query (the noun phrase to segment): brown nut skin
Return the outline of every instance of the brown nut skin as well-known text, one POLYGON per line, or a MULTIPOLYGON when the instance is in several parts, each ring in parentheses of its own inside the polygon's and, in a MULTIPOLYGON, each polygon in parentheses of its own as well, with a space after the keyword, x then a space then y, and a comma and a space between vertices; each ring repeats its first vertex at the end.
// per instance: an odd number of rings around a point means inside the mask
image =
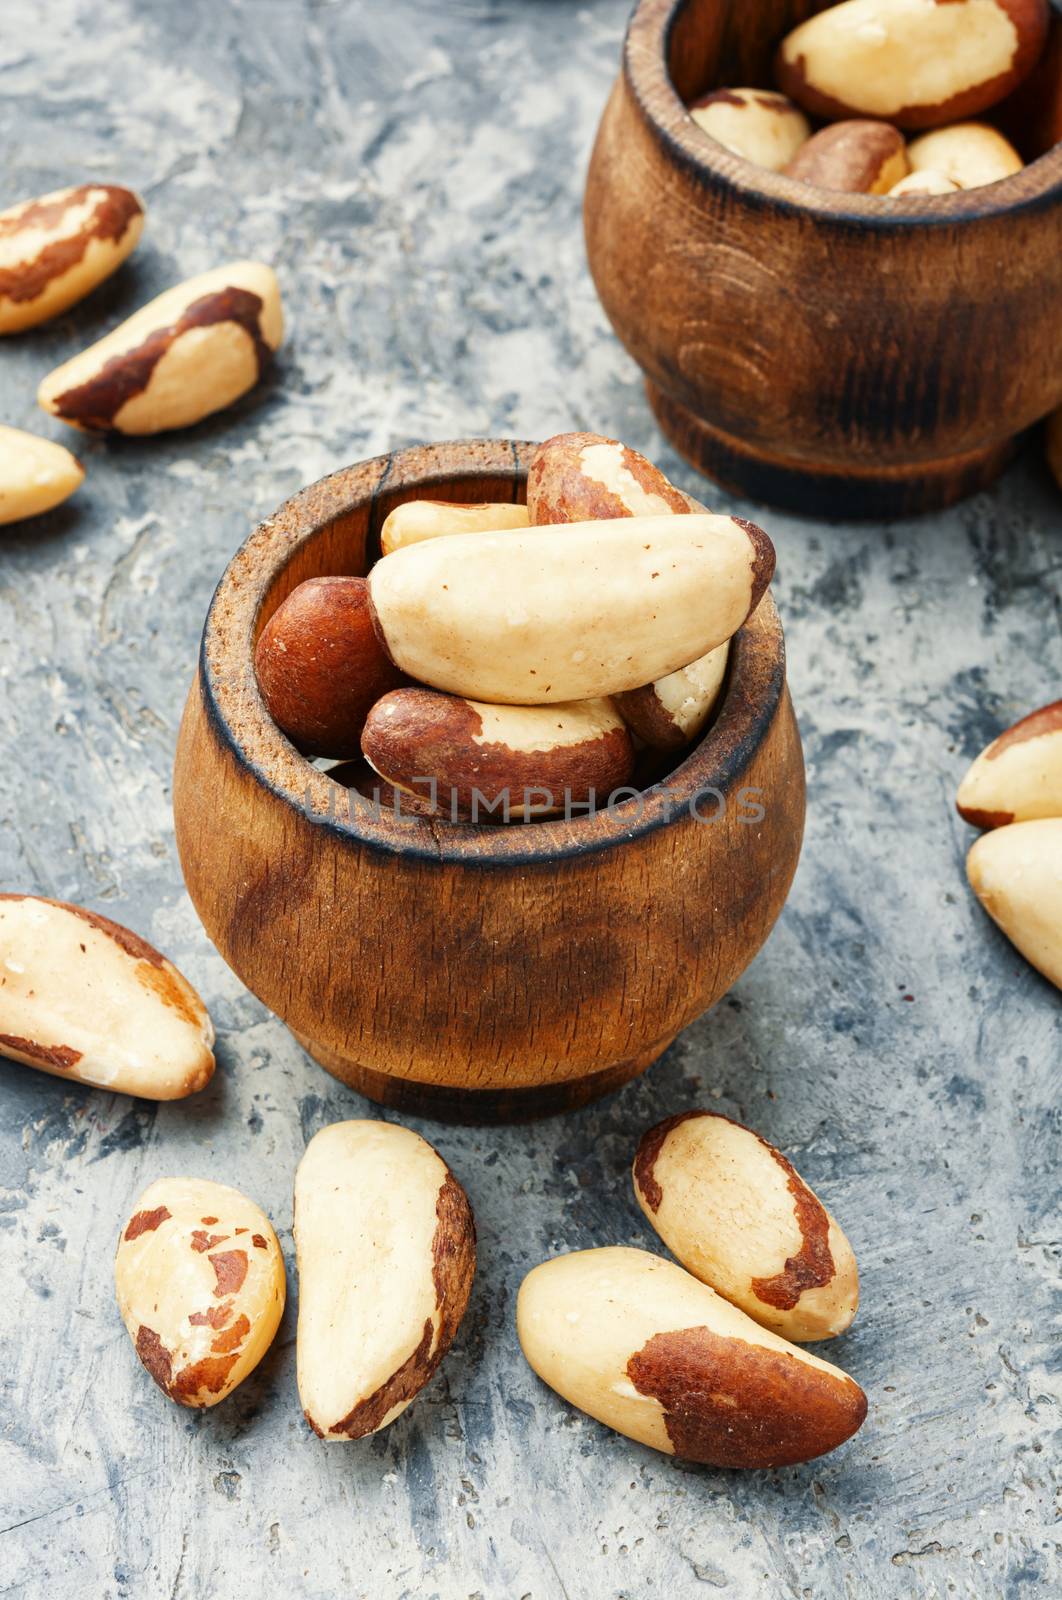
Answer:
POLYGON ((359 754, 362 728, 374 702, 407 680, 383 654, 372 621, 365 578, 356 577, 322 577, 303 582, 280 605, 263 630, 255 650, 255 668, 261 693, 271 717, 304 755, 350 758, 359 754))
POLYGON ((730 648, 728 642, 703 657, 651 684, 614 696, 616 707, 631 730, 649 747, 663 751, 676 751, 684 748, 703 732, 723 693, 730 648))
POLYGON ((769 1332, 679 1266, 643 1251, 620 1246, 561 1255, 535 1268, 523 1281, 517 1301, 517 1328, 522 1350, 532 1369, 564 1399, 611 1428, 664 1453, 720 1467, 749 1469, 787 1466, 815 1458, 839 1446, 856 1432, 866 1417, 866 1397, 854 1381, 837 1368, 769 1332))
POLYGON ((967 855, 967 876, 980 904, 1020 953, 1055 986, 1062 990, 1062 816, 1009 824, 980 835, 967 855))
POLYGON ((834 1337, 848 1329, 858 1309, 858 1273, 852 1248, 838 1224, 784 1156, 757 1133, 720 1114, 696 1109, 667 1118, 642 1136, 631 1173, 636 1197, 645 1216, 684 1267, 753 1319, 783 1338, 800 1343, 834 1337))
POLYGON ((1048 817, 1062 817, 1062 699, 1030 713, 998 737, 975 759, 962 781, 956 798, 957 811, 973 827, 987 829, 1048 817))
POLYGON ((867 120, 847 120, 822 129, 805 143, 785 169, 787 175, 824 189, 855 193, 886 194, 907 175, 909 168, 904 139, 889 123, 867 120))
POLYGON ((519 818, 550 814, 595 795, 600 805, 629 780, 634 768, 634 751, 626 726, 608 699, 528 707, 488 705, 422 688, 402 688, 384 697, 371 709, 362 738, 363 752, 375 771, 404 792, 435 799, 438 814, 479 820, 507 798, 510 813, 519 818), (424 782, 435 780, 434 794, 424 782))
POLYGON ((556 435, 537 447, 528 471, 527 508, 532 526, 636 516, 691 513, 690 501, 646 458, 617 441, 594 433, 575 432, 556 435))
POLYGON ((84 184, 43 195, 0 212, 0 334, 19 332, 43 323, 78 302, 114 272, 135 248, 144 227, 144 208, 138 196, 129 189, 114 185, 84 184))
POLYGON ((802 23, 782 41, 774 61, 777 87, 812 115, 829 120, 863 115, 883 118, 908 131, 933 128, 976 115, 1008 96, 1034 68, 1045 46, 1050 14, 1048 0, 936 0, 935 8, 922 0, 845 0, 802 23), (923 73, 926 87, 919 95, 914 80, 923 73))

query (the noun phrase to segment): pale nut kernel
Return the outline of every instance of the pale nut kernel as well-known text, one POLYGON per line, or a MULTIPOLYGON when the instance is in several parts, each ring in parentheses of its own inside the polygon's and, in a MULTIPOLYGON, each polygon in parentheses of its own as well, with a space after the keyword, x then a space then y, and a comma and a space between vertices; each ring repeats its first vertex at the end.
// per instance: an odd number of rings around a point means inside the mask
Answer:
POLYGON ((15 333, 38 325, 74 305, 113 273, 132 252, 141 236, 144 219, 143 203, 133 191, 114 185, 85 184, 44 194, 0 212, 0 334, 15 333))
POLYGON ((686 1269, 763 1326, 791 1341, 804 1342, 834 1337, 849 1328, 858 1308, 858 1278, 855 1257, 841 1228, 785 1157, 758 1134, 719 1114, 694 1109, 667 1119, 642 1136, 633 1166, 634 1191, 640 1207, 661 1238, 686 1269))
POLYGON ((284 1310, 286 1286, 283 1258, 272 1225, 257 1205, 235 1189, 206 1179, 162 1178, 142 1193, 119 1239, 115 1263, 115 1284, 119 1310, 141 1363, 164 1394, 180 1406, 210 1408, 226 1398, 260 1362, 273 1341, 284 1310))
POLYGON ((869 115, 911 130, 936 127, 983 111, 1008 95, 1035 66, 1047 38, 1049 0, 846 0, 800 23, 783 41, 776 56, 775 75, 779 88, 812 115, 828 119, 869 115))
POLYGON ((38 389, 38 402, 45 411, 80 429, 144 435, 190 426, 234 402, 256 384, 268 360, 282 342, 283 324, 279 287, 273 270, 260 262, 242 261, 207 272, 164 292, 105 337, 46 376, 38 389))
POLYGON ((358 754, 362 729, 373 703, 404 680, 382 651, 373 625, 364 578, 339 576, 310 579, 297 586, 270 617, 255 648, 255 668, 259 688, 271 717, 302 753, 313 756, 352 757, 358 754))
POLYGON ((529 517, 526 505, 488 502, 470 504, 443 501, 414 500, 401 503, 388 514, 381 529, 380 542, 383 554, 429 539, 476 532, 496 532, 529 526, 529 517))
POLYGON ((611 1247, 563 1255, 538 1266, 524 1279, 517 1301, 517 1329, 524 1355, 538 1376, 571 1404, 616 1431, 664 1453, 722 1468, 772 1468, 807 1461, 834 1449, 856 1433, 866 1416, 866 1396, 845 1373, 771 1333, 678 1266, 635 1248, 611 1247))
POLYGON ((721 699, 725 683, 730 647, 728 641, 703 657, 649 685, 615 695, 615 705, 623 719, 644 744, 658 750, 679 750, 691 743, 704 730, 721 699))
POLYGON ((909 174, 890 189, 887 198, 897 198, 910 195, 937 196, 959 192, 959 185, 944 173, 930 168, 926 168, 909 174))
POLYGON ((783 94, 756 88, 720 88, 703 95, 689 107, 690 115, 699 128, 731 152, 762 168, 775 171, 782 171, 803 143, 811 136, 811 126, 803 112, 783 94))
POLYGON ((316 1435, 326 1440, 357 1439, 390 1425, 430 1379, 453 1340, 466 1308, 475 1268, 475 1228, 467 1195, 438 1153, 419 1135, 398 1125, 372 1121, 347 1121, 324 1128, 309 1143, 296 1174, 294 1230, 299 1280, 297 1382, 306 1418, 316 1435))
POLYGON ((415 687, 399 689, 381 699, 367 716, 361 750, 375 771, 401 791, 428 800, 435 813, 456 820, 530 820, 594 800, 602 805, 632 777, 635 756, 627 728, 609 699, 533 706, 491 705, 415 687))
POLYGON ((731 637, 756 607, 774 572, 774 549, 766 534, 752 524, 722 515, 667 515, 582 522, 423 542, 386 556, 372 568, 368 582, 378 632, 393 663, 418 682, 480 702, 526 705, 593 699, 644 685, 702 657, 731 637))
POLYGON ((1062 489, 1062 410, 1058 410, 1049 418, 1046 426, 1045 447, 1047 464, 1060 489, 1062 489))
POLYGON ((949 177, 960 189, 972 189, 1000 181, 1022 170, 1023 162, 1014 147, 995 129, 984 123, 966 122, 933 131, 911 142, 908 148, 908 158, 915 173, 929 169, 949 177))
POLYGON ((645 517, 689 513, 690 501, 651 462, 619 441, 591 433, 565 433, 548 439, 535 450, 528 470, 527 503, 531 525, 541 526, 630 517, 645 517))
POLYGON ((1062 989, 1062 818, 1056 817, 1016 823, 994 829, 978 838, 967 855, 968 879, 983 908, 1026 959, 1057 987, 1062 989))
POLYGON ((84 469, 75 457, 62 446, 22 430, 0 425, 0 526, 39 515, 58 506, 76 491, 84 479, 84 469))
POLYGON ((909 166, 905 144, 901 134, 889 123, 867 120, 850 120, 833 124, 812 135, 785 169, 787 175, 823 189, 853 193, 886 194, 908 174, 909 166))
POLYGON ((139 936, 91 910, 29 895, 0 893, 0 1054, 56 1076, 122 1093, 158 1100, 179 1099, 203 1088, 214 1072, 214 1029, 200 996, 170 962, 139 936))
POLYGON ((1016 822, 1062 816, 1062 699, 1030 713, 994 740, 973 762, 959 786, 956 803, 960 816, 973 826, 988 830, 1016 822))

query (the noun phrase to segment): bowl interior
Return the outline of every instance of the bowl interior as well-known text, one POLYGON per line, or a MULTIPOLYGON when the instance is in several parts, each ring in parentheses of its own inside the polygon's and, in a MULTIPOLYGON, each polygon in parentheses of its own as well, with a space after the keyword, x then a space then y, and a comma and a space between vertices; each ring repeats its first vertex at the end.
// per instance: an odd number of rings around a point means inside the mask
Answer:
POLYGON ((301 756, 271 720, 259 693, 253 663, 256 640, 279 605, 302 581, 321 575, 365 575, 378 555, 381 523, 396 505, 413 498, 520 502, 526 498, 526 470, 534 445, 508 441, 464 441, 395 452, 338 472, 296 495, 253 532, 225 572, 208 613, 201 655, 201 678, 206 705, 216 732, 268 790, 345 840, 406 854, 484 862, 549 860, 613 846, 681 816, 698 795, 730 794, 771 722, 785 687, 784 645, 776 611, 769 595, 734 640, 725 695, 710 730, 689 752, 639 776, 645 791, 594 815, 539 820, 525 824, 453 824, 444 819, 400 818, 330 781, 326 773, 301 756))
MULTIPOLYGON (((709 165, 705 154, 714 144, 685 117, 684 107, 701 94, 717 87, 774 87, 772 63, 777 44, 794 26, 834 4, 837 0, 639 0, 628 37, 626 68, 639 99, 649 108, 660 103, 652 88, 660 67, 675 95, 680 122, 665 118, 685 157, 709 165)), ((942 197, 919 197, 889 208, 888 219, 924 218, 942 210, 951 217, 1022 203, 1062 183, 1062 147, 1054 145, 1062 125, 1062 10, 1055 4, 1051 40, 1040 69, 1008 99, 982 116, 1005 131, 1029 165, 1023 172, 986 188, 942 197)), ((802 197, 810 210, 818 209, 823 191, 753 166, 717 147, 725 161, 711 161, 712 167, 732 168, 776 197, 802 197)), ((841 198, 847 210, 880 218, 882 209, 877 196, 833 195, 832 206, 841 198)))

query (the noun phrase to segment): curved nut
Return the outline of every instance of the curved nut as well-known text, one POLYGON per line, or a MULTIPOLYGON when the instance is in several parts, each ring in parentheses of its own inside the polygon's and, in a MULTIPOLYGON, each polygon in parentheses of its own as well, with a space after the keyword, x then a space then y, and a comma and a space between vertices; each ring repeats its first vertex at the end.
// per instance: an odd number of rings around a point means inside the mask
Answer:
POLYGON ((547 440, 536 449, 528 471, 527 502, 531 525, 555 525, 605 519, 689 513, 689 501, 650 461, 618 441, 591 433, 566 433, 547 440))
POLYGON ((641 686, 700 658, 735 633, 758 603, 774 571, 774 549, 766 535, 752 524, 724 516, 664 515, 530 528, 499 535, 465 535, 399 550, 377 562, 368 579, 377 626, 387 652, 399 668, 421 683, 478 701, 524 705, 593 699, 641 686))
POLYGON ((1047 38, 1049 0, 845 0, 802 23, 785 38, 776 56, 775 75, 779 87, 810 114, 828 119, 862 116, 882 118, 906 129, 932 128, 977 114, 1007 96, 1035 66, 1047 38))
POLYGON ((40 437, 14 428, 0 426, 0 526, 43 513, 59 505, 77 490, 84 478, 84 469, 75 457, 63 447, 40 437))
POLYGON ((143 204, 135 193, 119 186, 86 184, 49 193, 0 212, 0 335, 34 327, 74 305, 114 272, 132 252, 141 236, 144 219, 143 204))
POLYGON ((225 1399, 262 1359, 275 1337, 284 1310, 286 1287, 283 1259, 273 1227, 261 1209, 237 1190, 205 1179, 165 1178, 154 1182, 141 1196, 120 1238, 115 1261, 115 1283, 119 1309, 140 1360, 161 1391, 178 1404, 194 1408, 212 1407, 225 1399))
POLYGON ((836 1336, 849 1328, 858 1308, 858 1277, 854 1254, 841 1228, 783 1155, 755 1132, 717 1113, 695 1110, 666 1119, 643 1136, 633 1164, 633 1184, 639 1205, 668 1248, 689 1271, 766 1328, 790 1340, 802 1343, 836 1336))
POLYGON ((614 704, 628 726, 652 749, 679 750, 692 742, 705 728, 721 697, 725 681, 730 647, 728 641, 699 659, 649 685, 616 695, 614 704))
POLYGON ((968 879, 982 906, 1022 955, 1058 988, 1062 988, 1062 817, 1012 823, 984 834, 975 842, 967 856, 968 879))
POLYGON ((359 752, 362 727, 373 703, 404 680, 382 651, 371 619, 366 581, 358 577, 322 577, 303 582, 283 601, 264 628, 255 650, 255 666, 259 687, 270 715, 301 752, 313 756, 352 757, 359 752))
POLYGON ((722 88, 707 93, 689 107, 690 116, 701 129, 731 152, 763 168, 781 172, 811 134, 811 125, 801 110, 784 95, 771 91, 752 88, 722 88))
POLYGON ((455 1336, 467 1304, 475 1268, 475 1228, 467 1196, 438 1153, 420 1136, 397 1125, 371 1121, 347 1121, 324 1128, 309 1143, 296 1174, 294 1230, 299 1278, 296 1380, 308 1423, 324 1439, 355 1439, 389 1426, 431 1378, 455 1336))
POLYGON ((834 124, 821 130, 806 142, 785 169, 787 175, 821 188, 844 192, 886 194, 909 172, 905 142, 898 131, 888 123, 865 120, 851 120, 834 124))
POLYGON ((633 748, 625 724, 608 699, 524 707, 486 704, 418 688, 402 688, 380 699, 368 716, 362 740, 363 753, 375 771, 404 793, 430 799, 439 815, 476 820, 486 816, 526 819, 550 814, 593 799, 603 805, 614 791, 627 784, 635 767, 633 748))
POLYGON ((936 196, 959 192, 959 185, 944 173, 930 168, 913 172, 896 184, 888 192, 888 199, 908 195, 925 195, 936 196))
POLYGON ((960 815, 973 826, 989 830, 1015 822, 1062 816, 1062 699, 1028 714, 992 742, 972 763, 959 788, 956 804, 960 815))
POLYGON ((908 158, 915 173, 931 170, 946 176, 960 189, 970 189, 997 182, 1021 170, 1023 163, 1016 150, 997 130, 984 123, 965 122, 931 132, 912 142, 908 148, 908 158))
POLYGON ((503 531, 507 529, 528 527, 529 517, 526 505, 488 502, 472 504, 424 500, 413 500, 402 503, 389 513, 381 529, 380 542, 383 554, 429 539, 466 533, 503 531))
POLYGON ((517 1328, 524 1355, 535 1372, 567 1401, 620 1433, 668 1454, 721 1467, 764 1468, 792 1465, 835 1449, 857 1431, 866 1416, 866 1399, 860 1387, 837 1368, 778 1338, 677 1266, 640 1250, 614 1247, 562 1255, 536 1268, 524 1279, 517 1302, 517 1328))
POLYGON ((207 272, 163 293, 91 347, 50 373, 39 386, 38 402, 45 411, 81 429, 143 435, 189 426, 229 405, 255 385, 270 355, 282 343, 283 325, 279 287, 270 267, 246 260, 207 272))
POLYGON ((117 1092, 158 1100, 180 1099, 204 1087, 214 1072, 214 1030, 201 998, 178 970, 145 940, 103 916, 80 907, 33 896, 0 893, 0 1054, 51 1074, 117 1092))

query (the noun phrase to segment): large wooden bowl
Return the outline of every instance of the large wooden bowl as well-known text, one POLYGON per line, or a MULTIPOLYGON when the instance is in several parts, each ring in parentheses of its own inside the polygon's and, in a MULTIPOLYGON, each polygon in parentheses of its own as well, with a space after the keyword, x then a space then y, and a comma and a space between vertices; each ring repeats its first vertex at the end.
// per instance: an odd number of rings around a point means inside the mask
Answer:
MULTIPOLYGON (((271 613, 297 584, 315 575, 364 573, 378 554, 378 528, 388 510, 409 497, 521 500, 531 446, 502 442, 462 442, 396 452, 343 470, 296 495, 251 535, 223 576, 207 616, 199 667, 181 728, 173 783, 177 841, 188 890, 212 940, 241 979, 290 1027, 322 1066, 376 1101, 473 1121, 511 1118, 576 1106, 643 1071, 687 1024, 722 996, 760 948, 782 907, 797 863, 804 821, 804 763, 786 683, 783 635, 769 595, 736 639, 726 700, 714 728, 670 776, 671 802, 660 786, 606 814, 522 825, 465 826, 347 808, 348 794, 300 756, 268 717, 256 686, 252 650, 271 613), (689 799, 705 789, 720 792, 726 813, 714 824, 693 819, 689 799), (758 800, 765 815, 755 824, 741 818, 758 800), (763 791, 749 806, 739 798, 745 787, 763 791)), ((710 795, 697 803, 702 816, 720 811, 710 795)))
POLYGON ((952 196, 895 200, 828 192, 744 162, 697 129, 684 106, 709 87, 770 85, 772 50, 792 25, 824 7, 824 0, 639 0, 628 29, 620 74, 599 129, 584 200, 589 263, 601 300, 620 338, 644 371, 656 418, 678 449, 702 471, 752 498, 824 516, 902 515, 939 507, 987 484, 1010 458, 1018 435, 1062 402, 1062 144, 1043 153, 1044 138, 1057 135, 1062 97, 1062 48, 1052 45, 1052 84, 1038 84, 1038 115, 1030 107, 1022 130, 1022 90, 1000 115, 1032 164, 1002 183, 952 196), (1055 116, 1042 114, 1045 93, 1054 98, 1055 116))

